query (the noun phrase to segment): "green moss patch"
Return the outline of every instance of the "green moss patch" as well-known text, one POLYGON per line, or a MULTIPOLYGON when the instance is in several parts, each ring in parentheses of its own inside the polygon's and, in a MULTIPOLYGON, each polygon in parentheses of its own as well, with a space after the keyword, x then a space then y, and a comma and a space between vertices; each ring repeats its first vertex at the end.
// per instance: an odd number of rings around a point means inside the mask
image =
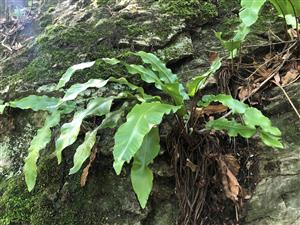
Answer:
POLYGON ((214 4, 208 1, 198 0, 160 0, 159 3, 164 11, 171 14, 179 17, 183 19, 190 20, 197 18, 202 20, 206 20, 206 21, 218 15, 217 8, 214 4))
POLYGON ((34 199, 30 195, 26 190, 26 187, 23 181, 17 177, 10 180, 6 182, 3 182, 0 188, 0 195, 2 192, 2 196, 0 199, 0 225, 21 224, 30 224, 30 216, 32 212, 33 207, 35 203, 34 199))

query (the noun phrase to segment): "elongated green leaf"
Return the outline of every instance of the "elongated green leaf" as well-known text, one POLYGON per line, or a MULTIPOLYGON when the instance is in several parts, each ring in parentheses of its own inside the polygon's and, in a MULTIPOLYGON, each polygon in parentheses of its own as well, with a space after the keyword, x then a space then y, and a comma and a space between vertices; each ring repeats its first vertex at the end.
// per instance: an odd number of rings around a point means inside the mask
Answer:
POLYGON ((159 75, 160 80, 166 83, 173 83, 177 81, 177 77, 176 75, 172 73, 172 71, 165 66, 165 65, 158 57, 151 53, 148 53, 141 51, 137 53, 135 53, 135 55, 140 56, 143 62, 151 65, 152 70, 158 72, 158 77, 159 75))
POLYGON ((225 130, 228 134, 230 136, 235 137, 238 135, 240 135, 245 138, 249 138, 253 136, 256 132, 259 132, 259 135, 264 144, 271 147, 278 148, 283 148, 283 146, 280 140, 280 136, 277 136, 263 130, 258 130, 255 128, 245 125, 243 125, 233 120, 230 121, 224 118, 220 118, 220 119, 209 121, 206 125, 206 129, 225 130))
POLYGON ((40 150, 44 149, 51 139, 51 128, 55 126, 59 123, 60 119, 60 112, 55 110, 52 114, 47 117, 45 123, 43 127, 37 131, 37 134, 33 139, 28 150, 28 155, 25 160, 24 170, 25 178, 26 183, 29 191, 33 190, 34 187, 36 183, 37 173, 37 162, 39 155, 40 150))
POLYGON ((79 171, 82 165, 85 161, 90 155, 93 147, 96 141, 96 135, 98 131, 98 130, 106 128, 114 128, 117 124, 121 117, 123 113, 123 111, 127 104, 124 104, 119 110, 112 112, 108 113, 105 118, 99 126, 95 128, 92 132, 88 132, 86 133, 84 142, 77 148, 73 159, 74 165, 70 170, 69 174, 73 174, 79 171))
POLYGON ((61 113, 62 114, 68 114, 72 112, 76 109, 76 103, 73 101, 67 101, 69 102, 64 102, 58 105, 57 107, 58 109, 61 113))
POLYGON ((284 16, 287 26, 288 25, 292 26, 292 28, 296 29, 298 24, 296 23, 298 23, 296 17, 292 15, 289 14, 284 16))
MULTIPOLYGON (((232 39, 228 40, 224 40, 222 37, 221 38, 222 32, 216 32, 215 34, 216 36, 220 41, 223 44, 224 48, 228 50, 230 55, 229 56, 228 58, 231 59, 235 58, 238 54, 238 49, 242 48, 241 47, 241 45, 244 40, 245 39, 241 39, 240 41, 240 38, 244 37, 248 34, 250 30, 245 29, 245 30, 238 29, 237 31, 236 29, 235 35, 232 39)), ((239 28, 241 27, 240 25, 239 28)))
POLYGON ((59 102, 59 99, 57 98, 45 96, 41 96, 31 95, 24 98, 17 100, 16 100, 9 102, 9 106, 14 108, 27 109, 31 109, 34 111, 52 111, 56 109, 59 102))
POLYGON ((263 131, 272 135, 277 136, 281 136, 281 134, 280 130, 276 127, 272 126, 270 119, 263 115, 258 109, 251 107, 249 107, 245 112, 244 116, 243 117, 247 126, 254 128, 257 126, 262 128, 263 131))
POLYGON ((291 15, 289 16, 295 17, 300 16, 300 7, 299 0, 270 0, 270 1, 274 6, 278 12, 280 14, 278 15, 284 16, 291 15))
POLYGON ((160 147, 159 140, 159 135, 158 128, 152 128, 152 130, 144 137, 143 142, 140 148, 134 157, 134 159, 131 170, 131 179, 132 185, 134 190, 137 195, 139 201, 142 208, 145 208, 148 198, 152 189, 153 181, 153 174, 151 170, 148 166, 154 159, 159 153, 160 147))
POLYGON ((251 1, 247 0, 241 0, 241 5, 242 9, 239 15, 240 18, 245 25, 249 27, 255 23, 257 21, 259 12, 261 8, 264 4, 267 1, 265 0, 255 0, 251 1))
POLYGON ((157 88, 161 90, 163 85, 161 80, 160 79, 152 70, 141 65, 136 65, 132 64, 126 66, 127 70, 130 74, 138 74, 140 75, 142 80, 148 83, 154 83, 157 88))
POLYGON ((65 86, 66 83, 70 80, 72 76, 76 71, 92 67, 95 63, 95 61, 91 61, 93 62, 87 62, 74 65, 67 69, 67 70, 63 75, 59 81, 59 82, 56 87, 56 91, 57 90, 65 86))
POLYGON ((262 131, 260 134, 260 138, 262 139, 263 143, 267 145, 268 146, 276 148, 283 148, 283 146, 280 140, 280 137, 272 135, 272 134, 262 131))
POLYGON ((123 78, 119 78, 109 77, 111 78, 105 80, 99 79, 92 79, 88 81, 85 83, 79 83, 72 86, 67 90, 62 100, 61 99, 59 104, 61 104, 67 101, 73 100, 82 92, 89 88, 99 88, 103 87, 109 82, 113 82, 128 86, 131 90, 137 91, 137 92, 141 95, 136 97, 142 102, 146 100, 156 99, 158 97, 156 96, 152 96, 145 94, 145 93, 142 87, 137 86, 129 82, 126 78, 122 77, 123 78))
POLYGON ((241 4, 242 8, 239 14, 239 16, 242 21, 242 22, 238 27, 233 38, 229 40, 224 40, 222 37, 222 33, 220 32, 216 32, 215 34, 216 36, 230 53, 229 59, 230 58, 234 58, 237 56, 238 50, 241 46, 242 42, 243 42, 250 31, 250 26, 254 24, 257 21, 259 13, 260 10, 266 1, 267 0, 241 0, 241 4))
POLYGON ((228 40, 224 40, 222 37, 222 32, 215 32, 215 35, 220 41, 223 45, 230 53, 229 59, 230 58, 234 58, 237 56, 238 50, 241 46, 241 45, 246 38, 250 31, 250 28, 243 23, 241 23, 235 31, 235 34, 232 39, 228 40))
POLYGON ((107 113, 104 119, 99 127, 99 129, 112 128, 116 127, 117 125, 124 113, 124 111, 128 106, 128 102, 124 102, 124 103, 121 107, 121 108, 112 112, 107 113))
POLYGON ((237 122, 233 119, 234 120, 228 120, 224 118, 222 118, 218 119, 209 121, 206 125, 206 128, 211 129, 219 130, 223 130, 227 131, 227 134, 232 137, 237 137, 235 136, 239 135, 245 138, 249 138, 253 136, 256 132, 256 129, 241 124, 237 122))
POLYGON ((117 174, 120 174, 123 165, 126 160, 128 163, 138 150, 140 147, 144 138, 154 126, 160 124, 163 116, 172 112, 176 112, 180 107, 161 103, 157 102, 147 103, 146 102, 139 104, 135 105, 132 110, 128 113, 127 117, 127 121, 121 126, 119 128, 115 135, 115 144, 113 152, 114 158, 114 167, 117 174))
POLYGON ((71 100, 73 100, 82 92, 89 88, 99 88, 103 87, 108 83, 109 79, 105 80, 99 79, 92 79, 84 83, 78 83, 71 86, 66 92, 62 100, 63 102, 71 100))
POLYGON ((198 91, 205 87, 206 82, 208 78, 212 75, 220 68, 222 64, 221 62, 221 58, 216 58, 218 59, 214 60, 210 67, 210 69, 205 73, 199 76, 194 77, 191 81, 189 81, 187 85, 188 93, 189 96, 194 96, 197 92, 198 91))
POLYGON ((102 58, 103 61, 111 65, 115 65, 120 63, 120 61, 118 59, 114 58, 102 58))
POLYGON ((144 93, 144 92, 143 88, 142 88, 131 83, 125 78, 124 77, 118 78, 111 77, 110 76, 109 81, 114 82, 128 86, 131 90, 136 90, 142 93, 143 95, 144 93))
POLYGON ((216 96, 214 101, 218 101, 222 103, 224 105, 231 109, 233 113, 237 113, 241 114, 245 113, 246 110, 249 106, 246 104, 240 101, 233 98, 232 96, 223 94, 220 94, 216 96))
POLYGON ((152 53, 146 53, 141 51, 135 54, 141 57, 144 63, 151 65, 152 70, 141 65, 136 65, 134 64, 126 66, 129 73, 134 74, 139 74, 141 77, 141 79, 148 83, 154 83, 157 88, 163 91, 175 100, 176 105, 183 105, 184 100, 190 99, 189 98, 182 84, 178 82, 177 76, 169 69, 168 69, 162 61, 152 53))
POLYGON ((224 118, 219 119, 210 121, 207 123, 206 128, 211 129, 222 130, 226 130, 229 136, 237 136, 238 134, 245 138, 248 138, 254 135, 257 131, 265 144, 269 146, 275 147, 282 148, 282 145, 280 141, 281 135, 280 130, 276 127, 272 126, 270 119, 263 115, 262 112, 255 108, 249 106, 239 101, 234 99, 228 95, 220 94, 216 96, 212 95, 207 95, 202 98, 202 100, 197 104, 201 106, 206 106, 215 101, 220 102, 224 105, 231 109, 233 113, 237 114, 241 114, 244 121, 245 125, 240 124, 234 120, 230 121, 224 118))
POLYGON ((212 63, 210 67, 210 72, 213 73, 214 73, 218 70, 219 70, 222 65, 222 58, 219 58, 219 57, 215 59, 212 63))
POLYGON ((192 97, 196 94, 198 90, 200 90, 205 87, 205 83, 210 74, 211 73, 207 72, 205 74, 192 78, 192 80, 187 83, 188 95, 192 97))
POLYGON ((141 65, 127 65, 127 69, 129 73, 134 74, 139 74, 141 77, 141 79, 148 83, 154 83, 156 87, 157 88, 164 91, 167 94, 175 100, 176 105, 182 105, 184 101, 188 99, 189 98, 184 89, 183 85, 178 82, 164 84, 156 74, 151 70, 141 65))
POLYGON ((243 114, 249 107, 248 105, 240 101, 233 98, 232 96, 223 94, 218 94, 220 95, 207 95, 203 96, 202 100, 199 102, 198 103, 199 106, 207 106, 212 102, 219 102, 231 109, 233 113, 243 114))
POLYGON ((297 16, 298 18, 300 14, 300 5, 298 0, 270 0, 270 1, 276 9, 277 10, 280 17, 284 17, 286 24, 292 26, 292 28, 296 29, 298 24, 297 20, 297 16))
MULTIPOLYGON (((226 49, 230 52, 232 53, 235 50, 240 48, 242 41, 237 38, 236 38, 236 34, 232 39, 228 40, 224 40, 222 37, 222 32, 215 32, 215 36, 218 38, 225 48, 226 49), (237 39, 238 40, 233 40, 236 39, 237 39)), ((242 31, 238 29, 236 32, 237 35, 238 33, 238 36, 241 36, 242 32, 242 31)))
MULTIPOLYGON (((227 41, 223 41, 223 44, 226 49, 231 53, 232 56, 234 52, 234 51, 240 48, 241 46, 242 41, 238 40, 237 41, 233 40, 229 40, 227 41)), ((236 33, 239 35, 244 34, 241 32, 236 33)))
POLYGON ((235 45, 233 46, 232 50, 240 48, 241 44, 246 38, 246 37, 250 32, 250 27, 245 25, 246 24, 242 23, 238 26, 238 28, 235 32, 235 34, 232 40, 231 41, 235 42, 235 45))
POLYGON ((177 83, 177 82, 175 83, 170 83, 163 85, 163 91, 171 97, 172 97, 176 105, 183 105, 185 99, 186 100, 190 98, 188 96, 184 89, 183 85, 181 83, 177 83))
POLYGON ((82 122, 86 117, 97 114, 99 116, 107 114, 110 110, 111 105, 113 100, 113 98, 103 98, 99 97, 95 99, 90 101, 86 109, 83 110, 76 113, 75 114, 72 121, 69 123, 65 123, 61 128, 61 132, 59 137, 56 141, 56 154, 58 159, 58 163, 61 163, 62 157, 62 152, 65 148, 69 146, 75 142, 79 133, 82 122))
POLYGON ((259 132, 263 142, 269 146, 281 148, 283 146, 280 142, 281 132, 277 127, 272 126, 270 119, 263 115, 262 112, 255 108, 251 107, 244 103, 232 98, 230 95, 220 94, 216 96, 214 95, 205 95, 199 103, 198 101, 198 105, 204 107, 208 106, 212 102, 220 102, 224 105, 231 109, 234 114, 240 114, 245 122, 245 125, 240 124, 234 120, 230 121, 224 118, 219 119, 210 121, 207 123, 206 128, 211 129, 222 130, 226 130, 229 136, 237 136, 238 134, 245 138, 248 138, 252 136, 257 132, 259 132))
POLYGON ((147 100, 160 100, 160 97, 156 96, 149 95, 145 94, 144 89, 141 87, 135 85, 129 82, 126 78, 122 77, 123 78, 118 78, 110 77, 109 80, 113 82, 114 82, 128 86, 131 90, 136 91, 141 95, 136 97, 138 98, 138 100, 142 102, 146 101, 147 100))
POLYGON ((90 156, 91 152, 92 149, 96 141, 96 136, 98 129, 98 127, 91 132, 88 132, 86 133, 84 142, 77 148, 75 153, 74 156, 74 164, 72 168, 70 170, 69 175, 73 174, 79 171, 82 165, 89 156, 90 156))

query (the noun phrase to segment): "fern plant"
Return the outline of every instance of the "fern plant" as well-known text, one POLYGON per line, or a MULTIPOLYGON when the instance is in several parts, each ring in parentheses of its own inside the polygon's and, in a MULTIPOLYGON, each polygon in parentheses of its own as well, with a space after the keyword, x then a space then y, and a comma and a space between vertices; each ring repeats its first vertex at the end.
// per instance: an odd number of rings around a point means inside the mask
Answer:
POLYGON ((250 27, 258 21, 259 14, 263 6, 268 2, 272 4, 277 11, 279 17, 283 17, 285 20, 287 25, 289 25, 294 29, 299 29, 297 18, 300 16, 300 2, 297 0, 256 0, 252 1, 246 0, 241 0, 241 9, 239 15, 241 22, 236 31, 234 36, 229 40, 224 40, 222 37, 222 32, 215 32, 216 37, 220 40, 226 50, 227 49, 231 55, 228 57, 232 58, 236 57, 239 49, 240 49, 242 44, 245 40, 250 31, 250 27))
MULTIPOLYGON (((92 62, 83 63, 70 67, 57 83, 56 90, 64 88, 76 71, 95 66, 101 61, 113 65, 119 64, 126 67, 129 74, 140 77, 144 82, 152 84, 163 93, 169 96, 170 100, 164 100, 159 96, 148 95, 143 88, 130 82, 125 78, 92 79, 84 83, 76 83, 64 91, 64 95, 60 98, 45 96, 32 95, 5 103, 1 101, 0 110, 1 114, 6 107, 25 109, 30 109, 34 111, 44 111, 49 112, 43 127, 38 130, 36 135, 31 142, 25 162, 24 168, 25 180, 29 191, 33 191, 37 178, 37 164, 40 151, 49 144, 52 134, 52 128, 59 126, 61 118, 68 114, 73 114, 72 120, 60 126, 60 133, 55 142, 55 152, 59 165, 62 161, 62 152, 77 141, 83 120, 95 116, 103 118, 101 123, 96 127, 85 133, 85 138, 76 150, 73 159, 73 167, 69 170, 70 175, 78 172, 89 157, 96 142, 97 132, 102 129, 119 127, 115 134, 113 152, 114 162, 113 166, 116 173, 120 174, 124 164, 133 161, 131 167, 131 175, 132 187, 136 194, 141 207, 145 207, 152 188, 153 180, 153 173, 149 166, 158 154, 160 149, 159 127, 165 115, 176 114, 177 119, 187 117, 191 111, 188 107, 187 100, 195 96, 197 92, 205 87, 208 78, 221 67, 221 59, 216 59, 209 70, 205 73, 192 79, 187 85, 187 91, 176 75, 157 57, 153 54, 140 51, 132 54, 141 59, 141 64, 128 64, 113 58, 105 58, 92 62), (105 97, 101 96, 86 100, 86 108, 78 109, 76 100, 81 93, 89 88, 101 89, 109 83, 119 83, 128 89, 115 95, 105 97), (130 111, 126 116, 126 121, 120 126, 121 119, 128 110, 130 111), (123 102, 120 107, 114 102, 123 102)), ((205 96, 198 103, 199 107, 205 107, 215 102, 220 102, 242 118, 240 120, 221 118, 207 122, 205 129, 224 130, 230 137, 239 135, 245 138, 249 138, 257 134, 267 146, 282 148, 280 140, 281 134, 277 127, 273 127, 269 119, 263 115, 260 111, 234 99, 230 96, 221 94, 215 96, 211 95, 205 96)))

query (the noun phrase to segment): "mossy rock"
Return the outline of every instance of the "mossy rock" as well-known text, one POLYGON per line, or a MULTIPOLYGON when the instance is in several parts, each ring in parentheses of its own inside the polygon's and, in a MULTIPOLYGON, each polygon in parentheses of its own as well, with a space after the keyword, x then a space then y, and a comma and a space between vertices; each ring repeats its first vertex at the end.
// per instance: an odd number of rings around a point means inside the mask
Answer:
MULTIPOLYGON (((80 179, 80 174, 68 176, 65 168, 70 165, 67 159, 62 166, 57 166, 55 158, 47 157, 41 163, 39 170, 39 176, 37 185, 32 193, 27 192, 25 182, 23 176, 16 176, 6 181, 1 183, 0 190, 0 223, 4 225, 11 225, 15 224, 28 225, 48 225, 52 224, 67 225, 104 225, 108 224, 125 225, 139 224, 143 220, 149 215, 151 208, 150 203, 145 210, 141 209, 132 190, 130 181, 127 176, 117 176, 108 164, 112 163, 110 159, 105 157, 100 159, 96 165, 90 172, 86 186, 81 188, 79 183, 80 179)), ((167 208, 164 206, 166 199, 162 199, 163 203, 156 203, 156 206, 164 208, 164 213, 165 221, 174 221, 176 209, 175 205, 167 204, 167 208)), ((161 224, 158 219, 158 222, 152 225, 161 224)), ((161 213, 160 209, 157 213, 161 213)))
POLYGON ((196 19, 198 23, 204 24, 211 19, 217 16, 218 15, 217 6, 211 2, 210 1, 196 0, 159 0, 159 3, 164 11, 172 15, 177 17, 182 18, 190 22, 195 19, 196 19))
MULTIPOLYGON (((24 96, 29 94, 36 93, 37 88, 44 85, 56 83, 66 69, 74 64, 97 59, 103 57, 126 57, 129 51, 142 50, 156 52, 168 63, 172 64, 184 80, 200 74, 208 66, 207 59, 207 51, 219 49, 221 45, 214 36, 213 30, 223 31, 210 22, 221 15, 231 11, 238 2, 234 0, 230 1, 221 0, 217 5, 214 1, 192 0, 158 0, 117 1, 111 0, 77 1, 64 1, 57 5, 52 1, 48 0, 44 6, 45 12, 40 21, 41 32, 29 48, 10 59, 0 65, 1 69, 0 89, 10 88, 5 92, 1 94, 6 100, 24 96), (189 59, 187 63, 183 61, 189 59)), ((116 176, 112 169, 112 158, 110 154, 111 139, 112 133, 104 133, 105 137, 101 143, 109 149, 101 150, 93 164, 86 187, 80 188, 80 173, 73 176, 67 175, 72 165, 72 157, 74 153, 74 146, 64 151, 64 161, 62 165, 57 165, 56 159, 52 157, 53 144, 41 153, 37 185, 32 193, 27 193, 23 175, 16 175, 9 179, 2 179, 0 186, 0 224, 7 225, 19 224, 24 225, 48 225, 52 224, 65 225, 89 224, 112 225, 171 225, 176 219, 178 208, 174 193, 174 181, 172 175, 167 178, 157 175, 155 179, 155 186, 146 209, 142 211, 131 188, 128 168, 123 171, 122 176, 116 176)), ((107 78, 111 76, 127 76, 125 69, 117 66, 113 67, 101 63, 96 66, 76 73, 70 83, 83 82, 91 78, 107 78)), ((224 30, 233 30, 232 23, 238 24, 237 17, 233 16, 225 23, 224 30)), ((104 91, 118 91, 117 87, 110 87, 104 91)), ((31 130, 32 134, 36 131, 37 126, 31 130)), ((22 162, 19 166, 19 173, 22 166, 22 162)), ((227 36, 233 35, 228 31, 227 36)))
POLYGON ((22 181, 17 178, 14 178, 5 182, 1 182, 0 189, 1 198, 0 199, 0 224, 6 225, 15 224, 30 224, 30 216, 35 203, 34 199, 29 197, 29 193, 26 192, 26 187, 22 181))

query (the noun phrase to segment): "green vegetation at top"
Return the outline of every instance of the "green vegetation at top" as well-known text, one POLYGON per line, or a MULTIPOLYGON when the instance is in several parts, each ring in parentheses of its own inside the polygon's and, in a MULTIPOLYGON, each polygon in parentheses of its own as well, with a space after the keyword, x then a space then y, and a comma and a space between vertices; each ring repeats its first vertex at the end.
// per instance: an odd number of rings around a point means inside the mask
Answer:
POLYGON ((250 31, 250 27, 257 21, 260 12, 262 8, 266 2, 270 2, 274 6, 277 11, 279 16, 284 18, 288 26, 289 24, 293 29, 298 29, 298 23, 296 18, 300 16, 300 2, 297 0, 257 0, 253 1, 245 0, 241 0, 241 9, 239 13, 239 17, 241 21, 240 25, 237 28, 234 35, 231 39, 225 41, 222 37, 222 32, 215 32, 216 36, 221 42, 225 48, 229 51, 230 55, 229 57, 232 58, 236 57, 240 48, 242 44, 245 40, 250 31))

